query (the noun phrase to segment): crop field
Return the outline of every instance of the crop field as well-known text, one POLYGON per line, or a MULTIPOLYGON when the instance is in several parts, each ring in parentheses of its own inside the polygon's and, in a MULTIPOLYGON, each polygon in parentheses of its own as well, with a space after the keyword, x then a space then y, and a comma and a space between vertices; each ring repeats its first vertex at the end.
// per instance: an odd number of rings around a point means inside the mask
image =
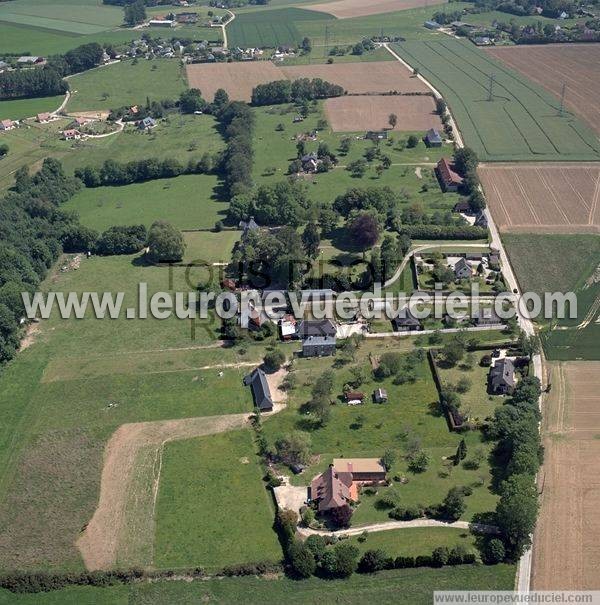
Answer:
MULTIPOLYGON (((82 569, 82 560, 74 544, 83 526, 91 520, 97 506, 105 444, 123 423, 148 423, 148 427, 128 424, 119 436, 146 435, 147 446, 181 433, 188 438, 206 433, 207 421, 189 419, 224 414, 232 415, 233 421, 252 407, 250 392, 242 386, 242 376, 261 359, 265 348, 257 345, 243 354, 234 349, 222 349, 212 320, 198 321, 192 334, 190 322, 170 318, 166 320, 129 320, 122 316, 119 320, 61 320, 57 314, 39 325, 30 345, 3 371, 0 381, 0 400, 4 416, 0 432, 1 485, 0 510, 0 559, 1 567, 82 569), (170 419, 188 419, 174 425, 170 419)), ((84 259, 79 270, 63 272, 48 281, 47 288, 64 291, 124 291, 126 304, 135 305, 138 282, 147 282, 149 294, 173 290, 185 292, 195 288, 194 276, 186 284, 184 268, 151 267, 132 256, 84 259)), ((115 496, 128 493, 132 462, 128 457, 119 468, 118 482, 107 502, 117 506, 111 519, 111 531, 120 532, 124 503, 115 496)), ((120 552, 119 541, 108 542, 106 531, 86 543, 101 561, 112 552, 120 552)), ((151 495, 151 478, 137 494, 142 501, 130 510, 138 511, 151 495)), ((142 467, 152 470, 152 451, 140 449, 150 463, 142 467)))
POLYGON ((541 510, 534 539, 532 585, 533 590, 595 590, 598 585, 597 569, 600 564, 600 553, 597 546, 600 535, 600 523, 596 514, 600 503, 600 474, 597 463, 600 452, 600 362, 595 362, 551 363, 549 379, 553 387, 544 404, 544 465, 539 474, 539 489, 541 493, 541 510))
POLYGON ((101 231, 115 224, 121 225, 144 224, 149 227, 155 220, 161 219, 168 220, 177 228, 200 229, 212 228, 217 221, 225 218, 227 205, 215 198, 215 188, 217 184, 217 177, 208 175, 185 175, 170 179, 164 179, 113 187, 84 188, 64 204, 64 208, 77 211, 84 225, 101 231))
POLYGON ((432 97, 426 96, 345 96, 326 100, 325 105, 325 111, 333 130, 337 132, 355 132, 359 130, 383 130, 389 128, 389 114, 395 114, 399 119, 394 131, 425 131, 431 128, 442 129, 441 121, 435 110, 435 103, 432 97))
POLYGON ((120 62, 85 72, 69 79, 70 88, 73 93, 67 107, 67 111, 72 112, 105 110, 128 105, 145 103, 147 98, 151 100, 174 99, 187 87, 182 66, 178 60, 156 59, 151 61, 143 60, 136 64, 130 61, 120 62))
POLYGON ((600 159, 600 144, 596 136, 577 118, 568 114, 560 115, 559 101, 540 86, 509 69, 469 42, 446 37, 433 41, 407 41, 396 45, 397 53, 412 67, 416 67, 446 98, 467 144, 477 152, 480 159, 485 161, 566 160, 579 161, 600 159))
POLYGON ((250 47, 273 48, 282 45, 297 45, 301 42, 303 37, 298 28, 298 24, 305 21, 318 21, 323 22, 334 19, 331 15, 295 8, 285 8, 281 9, 242 13, 236 16, 236 19, 227 26, 227 33, 229 44, 233 47, 238 46, 244 48, 250 47))
POLYGON ((600 233, 600 164, 594 163, 565 164, 561 163, 542 164, 505 164, 480 166, 479 172, 495 222, 502 231, 560 233, 600 233))
POLYGON ((521 46, 488 48, 486 52, 512 69, 517 71, 546 89, 560 100, 565 85, 565 108, 571 111, 585 121, 596 133, 600 135, 600 103, 597 99, 600 95, 600 44, 588 44, 576 47, 563 44, 526 47, 521 46))
POLYGON ((0 113, 1 119, 21 120, 25 118, 36 116, 39 113, 48 112, 52 112, 58 109, 64 100, 63 95, 26 99, 6 100, 0 101, 0 113))
POLYGON ((68 0, 57 3, 49 0, 40 0, 33 5, 25 0, 14 0, 0 5, 0 21, 15 24, 22 24, 39 28, 72 34, 95 34, 119 26, 123 20, 123 13, 121 7, 111 6, 106 6, 91 0, 73 2, 68 0))
POLYGON ((187 77, 190 87, 199 89, 205 99, 212 101, 216 90, 222 88, 227 91, 231 99, 242 101, 250 101, 252 91, 258 84, 285 79, 285 75, 270 61, 245 62, 205 64, 191 64, 186 67, 187 77))
POLYGON ((398 92, 402 93, 417 92, 429 92, 428 88, 399 62, 381 61, 383 62, 370 62, 346 63, 327 65, 284 66, 282 69, 288 79, 309 78, 321 78, 341 86, 350 93, 379 93, 398 92))
POLYGON ((277 563, 282 557, 281 547, 272 528, 274 513, 271 494, 266 488, 254 449, 252 432, 246 430, 182 441, 168 444, 163 452, 160 485, 157 499, 156 522, 155 565, 160 568, 194 567, 199 566, 210 570, 232 564, 269 560, 277 563))
POLYGON ((428 6, 428 0, 376 0, 367 3, 362 0, 338 0, 309 6, 310 10, 321 11, 330 14, 339 19, 343 19, 361 17, 384 13, 391 13, 400 10, 428 6))
POLYGON ((323 595, 325 591, 343 605, 372 602, 384 605, 430 605, 432 600, 432 587, 442 590, 501 590, 513 591, 515 565, 501 564, 496 566, 472 565, 436 569, 430 568, 383 571, 376 574, 355 574, 348 579, 338 580, 324 580, 313 577, 300 583, 296 580, 284 578, 247 577, 204 579, 199 581, 171 580, 134 583, 126 586, 96 587, 72 587, 51 592, 32 595, 17 594, 0 589, 0 604, 7 605, 123 605, 130 603, 141 603, 210 602, 218 605, 245 602, 251 594, 255 600, 266 605, 279 605, 283 602, 293 605, 318 605, 323 603, 323 595))
POLYGON ((503 239, 522 291, 535 292, 541 295, 545 292, 574 292, 577 297, 577 317, 549 321, 539 320, 543 327, 541 335, 546 357, 550 360, 600 360, 600 353, 597 345, 600 334, 600 280, 597 275, 600 264, 600 237, 596 235, 564 235, 504 234, 503 239))

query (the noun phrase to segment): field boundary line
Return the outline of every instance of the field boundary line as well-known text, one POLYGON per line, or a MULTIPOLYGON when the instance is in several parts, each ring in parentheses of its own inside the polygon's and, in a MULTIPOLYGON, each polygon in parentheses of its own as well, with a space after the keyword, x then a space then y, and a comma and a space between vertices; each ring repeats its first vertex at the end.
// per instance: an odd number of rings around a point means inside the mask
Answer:
POLYGON ((589 225, 594 225, 594 221, 596 210, 598 206, 598 202, 600 197, 600 171, 597 177, 593 196, 590 211, 588 222, 589 225))

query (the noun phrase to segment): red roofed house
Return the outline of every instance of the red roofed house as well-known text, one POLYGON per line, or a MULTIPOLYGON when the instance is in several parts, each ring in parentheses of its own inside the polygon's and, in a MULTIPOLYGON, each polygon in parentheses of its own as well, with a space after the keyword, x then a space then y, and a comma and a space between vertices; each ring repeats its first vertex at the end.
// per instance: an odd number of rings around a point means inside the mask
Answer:
POLYGON ((310 488, 310 498, 317 503, 317 508, 319 512, 328 512, 334 509, 348 505, 352 502, 357 500, 358 496, 357 488, 354 486, 351 473, 347 472, 340 473, 335 471, 334 466, 330 465, 326 471, 312 480, 310 488))
POLYGON ((45 112, 46 113, 41 113, 37 114, 36 119, 37 123, 46 123, 50 121, 51 117, 49 113, 45 112))
POLYGON ((333 509, 342 507, 358 500, 359 489, 362 485, 369 484, 369 485, 383 483, 386 479, 386 471, 380 459, 373 458, 345 459, 335 459, 327 470, 312 480, 310 488, 310 499, 317 503, 318 512, 328 512, 333 509))
POLYGON ((452 192, 457 191, 463 182, 463 178, 455 171, 452 163, 446 158, 441 158, 436 167, 436 173, 443 191, 450 191, 452 192))
POLYGON ((81 134, 78 130, 73 129, 70 129, 63 131, 62 135, 64 140, 75 140, 80 139, 82 135, 81 134))
POLYGON ((15 128, 15 123, 10 120, 4 120, 0 121, 0 131, 7 131, 12 129, 15 128))
POLYGON ((75 129, 85 126, 91 120, 81 117, 77 117, 69 124, 70 128, 75 129))

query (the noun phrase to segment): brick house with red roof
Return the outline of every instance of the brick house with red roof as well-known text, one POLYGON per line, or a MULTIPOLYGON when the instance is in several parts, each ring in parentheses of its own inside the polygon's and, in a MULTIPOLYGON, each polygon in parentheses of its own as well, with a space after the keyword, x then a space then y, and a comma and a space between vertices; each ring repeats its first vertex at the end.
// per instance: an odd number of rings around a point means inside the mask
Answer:
POLYGON ((456 192, 463 183, 463 178, 455 171, 453 163, 446 158, 441 158, 436 166, 436 174, 440 183, 442 190, 446 192, 456 192))

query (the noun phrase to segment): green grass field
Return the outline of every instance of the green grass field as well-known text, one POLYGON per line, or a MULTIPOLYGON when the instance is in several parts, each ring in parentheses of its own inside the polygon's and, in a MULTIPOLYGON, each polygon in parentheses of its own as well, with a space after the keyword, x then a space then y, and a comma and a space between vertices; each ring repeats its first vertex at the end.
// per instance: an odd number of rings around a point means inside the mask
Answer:
POLYGON ((218 233, 202 231, 200 232, 188 232, 184 234, 186 245, 186 250, 184 258, 184 262, 204 261, 209 262, 229 262, 234 245, 240 238, 240 231, 223 231, 218 233))
POLYGON ((187 87, 183 69, 179 60, 157 59, 151 61, 142 60, 135 64, 130 60, 95 69, 70 78, 69 83, 73 95, 66 108, 71 112, 94 110, 106 110, 132 104, 145 103, 147 98, 151 100, 174 99, 187 87))
POLYGON ((0 115, 4 117, 1 119, 21 120, 25 118, 33 117, 42 112, 51 112, 57 110, 65 99, 63 95, 28 99, 7 100, 0 101, 0 115))
POLYGON ((149 182, 116 187, 84 188, 65 204, 63 208, 77 211, 83 224, 101 231, 115 224, 123 225, 142 224, 149 226, 156 220, 161 219, 167 220, 178 228, 212 228, 217 221, 225 218, 227 204, 214 198, 214 191, 217 184, 217 177, 205 175, 187 175, 171 179, 154 180, 149 182))
MULTIPOLYGON (((91 518, 97 502, 104 443, 122 423, 244 412, 252 409, 251 394, 241 383, 247 367, 223 368, 224 376, 220 378, 216 369, 223 364, 259 364, 265 347, 257 344, 242 355, 237 349, 222 349, 218 343, 218 325, 211 320, 198 321, 193 337, 189 320, 128 320, 98 321, 89 316, 85 319, 66 321, 56 315, 41 324, 35 343, 5 368, 0 379, 0 404, 4 412, 0 433, 0 565, 3 569, 26 568, 83 569, 74 543, 83 525, 91 518)), ((79 270, 60 273, 45 286, 54 290, 74 291, 125 292, 125 306, 136 305, 137 283, 146 281, 149 293, 177 290, 186 292, 196 287, 196 277, 192 271, 186 284, 185 268, 148 267, 131 256, 84 259, 79 270)))
POLYGON ((26 595, 16 595, 7 591, 0 591, 0 605, 123 605, 143 603, 191 603, 206 602, 225 605, 247 601, 250 594, 253 601, 268 605, 279 605, 284 602, 293 605, 322 605, 325 593, 340 605, 366 605, 374 602, 384 605, 431 605, 433 590, 503 590, 512 591, 514 586, 515 566, 503 564, 495 566, 465 566, 436 569, 425 568, 386 571, 371 575, 354 575, 346 580, 321 580, 314 578, 300 582, 288 579, 254 578, 223 578, 190 582, 182 581, 163 581, 105 588, 85 587, 75 587, 55 592, 26 595))
POLYGON ((444 546, 450 548, 460 545, 466 548, 468 552, 476 553, 474 536, 467 530, 452 528, 437 527, 433 528, 408 528, 400 530, 394 530, 368 533, 366 540, 362 541, 353 536, 347 540, 357 546, 362 553, 368 550, 380 549, 390 556, 396 557, 401 556, 410 556, 429 555, 437 547, 444 546))
POLYGON ((294 8, 284 8, 280 10, 240 13, 232 23, 226 27, 229 44, 233 47, 238 46, 243 48, 252 47, 272 48, 282 45, 297 45, 301 42, 303 37, 299 29, 299 24, 307 21, 328 22, 334 19, 331 15, 314 11, 294 8))
POLYGON ((121 133, 104 138, 73 142, 60 140, 60 132, 66 128, 70 120, 62 119, 46 124, 30 123, 31 128, 23 127, 1 134, 1 139, 9 145, 9 154, 0 161, 0 189, 13 185, 13 172, 22 165, 32 166, 47 156, 55 157, 61 161, 68 174, 79 168, 90 166, 100 167, 107 158, 122 162, 153 157, 160 158, 175 158, 185 164, 191 159, 198 159, 206 152, 215 153, 221 150, 224 144, 214 119, 209 115, 195 116, 174 114, 162 120, 156 128, 149 132, 140 132, 133 126, 128 127, 121 133))
POLYGON ((395 45, 396 50, 412 67, 416 67, 446 98, 467 144, 477 152, 481 160, 494 161, 554 160, 597 160, 600 156, 600 145, 596 137, 575 117, 567 113, 562 117, 558 115, 559 101, 535 84, 493 60, 470 42, 445 36, 435 41, 408 41, 395 45), (490 74, 495 76, 492 101, 489 100, 490 74))
POLYGON ((600 336, 599 310, 593 310, 593 305, 600 297, 600 282, 593 282, 592 276, 600 263, 600 237, 593 235, 530 235, 504 234, 503 238, 522 290, 526 292, 534 292, 542 295, 546 292, 574 292, 577 297, 577 317, 558 320, 537 320, 543 327, 542 340, 546 357, 551 360, 600 359, 600 351, 597 340, 600 336))
MULTIPOLYGON (((378 178, 375 169, 379 162, 374 159, 363 178, 355 178, 345 168, 349 163, 362 157, 368 148, 373 146, 372 142, 355 138, 364 136, 364 133, 334 133, 329 126, 319 132, 317 141, 306 141, 307 152, 316 151, 320 141, 327 143, 332 152, 338 155, 339 165, 328 173, 314 175, 306 179, 309 195, 314 200, 330 202, 349 188, 359 188, 388 186, 402 194, 403 204, 420 203, 429 210, 450 210, 459 198, 458 194, 443 194, 433 173, 433 164, 443 156, 451 154, 451 147, 447 145, 441 148, 428 149, 421 140, 415 148, 402 148, 410 133, 406 132, 393 132, 388 141, 380 144, 381 152, 390 157, 393 165, 378 178), (350 151, 346 156, 339 152, 340 142, 345 136, 352 139, 350 151), (416 174, 417 164, 421 169, 421 179, 416 174), (428 190, 422 190, 425 183, 428 190)), ((254 179, 259 184, 275 183, 286 175, 290 162, 297 158, 296 136, 316 129, 320 120, 327 119, 321 103, 302 123, 293 124, 296 113, 291 106, 276 106, 256 109, 256 122, 254 179), (285 127, 281 132, 276 130, 279 123, 285 127)), ((414 133, 421 137, 425 133, 414 133)))
POLYGON ((274 510, 271 496, 262 480, 262 473, 254 450, 252 432, 247 430, 171 443, 167 445, 163 454, 161 477, 156 511, 155 566, 171 568, 200 566, 207 569, 221 568, 226 565, 267 560, 278 562, 282 556, 281 546, 273 529, 274 510))

